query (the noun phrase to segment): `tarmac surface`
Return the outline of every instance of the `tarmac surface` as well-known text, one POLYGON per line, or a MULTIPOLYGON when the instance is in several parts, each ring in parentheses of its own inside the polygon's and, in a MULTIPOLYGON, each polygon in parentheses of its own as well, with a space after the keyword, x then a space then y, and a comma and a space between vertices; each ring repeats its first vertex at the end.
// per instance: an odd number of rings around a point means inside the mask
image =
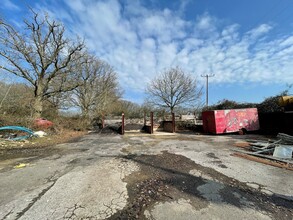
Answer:
POLYGON ((116 135, 94 134, 84 136, 78 141, 43 149, 27 149, 23 151, 13 152, 6 157, 1 157, 0 166, 0 219, 150 219, 293 219, 293 171, 282 169, 231 156, 235 143, 242 142, 246 138, 252 139, 264 137, 253 135, 233 135, 213 136, 189 134, 175 134, 159 133, 152 135, 137 133, 128 133, 124 136, 116 135))

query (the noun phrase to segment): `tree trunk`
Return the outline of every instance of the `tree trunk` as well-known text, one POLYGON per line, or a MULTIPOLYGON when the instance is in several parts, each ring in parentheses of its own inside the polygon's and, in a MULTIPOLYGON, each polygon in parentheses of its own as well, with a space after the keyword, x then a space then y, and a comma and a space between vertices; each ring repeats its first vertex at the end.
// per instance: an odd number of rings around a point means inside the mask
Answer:
POLYGON ((35 99, 34 106, 33 105, 34 109, 33 119, 34 117, 34 119, 39 118, 41 118, 43 109, 43 103, 42 98, 41 96, 37 96, 35 99))
POLYGON ((43 85, 41 81, 39 81, 37 87, 35 89, 35 100, 33 108, 34 108, 34 112, 33 117, 34 119, 39 118, 43 117, 42 116, 43 108, 43 85))

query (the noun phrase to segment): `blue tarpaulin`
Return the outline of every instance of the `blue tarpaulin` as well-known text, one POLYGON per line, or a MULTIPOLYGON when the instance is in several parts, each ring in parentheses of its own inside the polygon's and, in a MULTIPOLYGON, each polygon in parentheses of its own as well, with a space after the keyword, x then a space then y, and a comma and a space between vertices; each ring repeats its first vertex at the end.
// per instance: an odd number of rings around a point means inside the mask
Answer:
POLYGON ((20 131, 28 133, 28 135, 16 137, 14 138, 9 139, 11 140, 21 140, 26 139, 30 137, 34 136, 34 132, 31 130, 27 128, 19 126, 3 126, 5 127, 0 127, 0 131, 7 130, 13 130, 20 131))

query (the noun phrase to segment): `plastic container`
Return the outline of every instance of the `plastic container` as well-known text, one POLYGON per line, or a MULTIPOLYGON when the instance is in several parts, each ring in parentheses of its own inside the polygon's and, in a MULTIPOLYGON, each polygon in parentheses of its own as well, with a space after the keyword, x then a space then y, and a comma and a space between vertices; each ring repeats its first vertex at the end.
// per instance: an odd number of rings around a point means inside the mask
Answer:
POLYGON ((286 159, 290 159, 292 158, 293 146, 280 145, 277 147, 275 147, 273 155, 275 157, 286 159))

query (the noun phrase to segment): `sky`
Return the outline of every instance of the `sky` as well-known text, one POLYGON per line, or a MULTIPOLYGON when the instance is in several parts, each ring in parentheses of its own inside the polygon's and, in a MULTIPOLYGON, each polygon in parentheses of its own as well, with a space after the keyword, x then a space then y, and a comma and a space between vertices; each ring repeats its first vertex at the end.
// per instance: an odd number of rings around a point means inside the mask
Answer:
MULTIPOLYGON (((293 84, 293 0, 247 0, 243 1, 225 0, 122 0, 1 0, 0 7, 0 16, 15 26, 22 27, 22 20, 29 16, 28 6, 38 11, 45 11, 53 18, 62 22, 66 28, 67 36, 79 36, 85 39, 86 44, 90 51, 113 66, 119 78, 120 85, 124 91, 123 99, 139 103, 143 103, 145 96, 145 89, 148 83, 161 72, 171 67, 179 66, 198 80, 199 85, 205 87, 205 78, 201 75, 214 74, 209 80, 209 103, 214 104, 221 100, 226 99, 242 102, 261 102, 267 97, 276 95, 286 89, 288 85, 293 84)), ((205 93, 201 99, 205 100, 205 93)), ((289 93, 293 93, 292 88, 289 93)))

